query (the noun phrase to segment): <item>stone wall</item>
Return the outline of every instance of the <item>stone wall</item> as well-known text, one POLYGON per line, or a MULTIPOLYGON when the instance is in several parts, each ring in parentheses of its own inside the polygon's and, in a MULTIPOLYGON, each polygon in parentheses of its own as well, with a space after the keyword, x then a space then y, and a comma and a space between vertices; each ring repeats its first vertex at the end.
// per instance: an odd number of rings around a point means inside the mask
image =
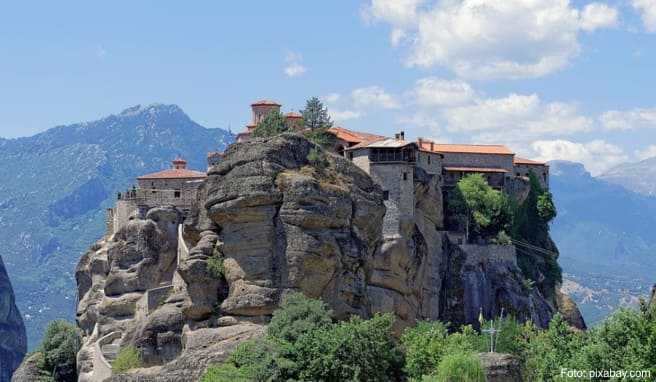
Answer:
POLYGON ((387 193, 387 200, 384 200, 386 211, 383 223, 383 233, 385 236, 398 235, 401 233, 401 228, 414 223, 414 211, 415 207, 414 192, 414 165, 410 163, 394 162, 396 163, 372 163, 370 173, 373 180, 382 187, 384 195, 387 193))
POLYGON ((426 152, 422 151, 417 151, 417 160, 416 165, 421 168, 425 171, 430 174, 442 174, 442 159, 440 154, 426 152))
POLYGON ((539 181, 541 186, 545 189, 549 189, 549 166, 545 165, 531 164, 514 164, 514 175, 520 177, 528 177, 531 171, 535 174, 539 181))
POLYGON ((513 155, 484 154, 472 153, 443 153, 444 157, 442 163, 444 167, 473 167, 496 168, 504 169, 510 172, 513 170, 513 155))
POLYGON ((352 155, 352 162, 357 166, 368 174, 370 174, 371 169, 370 169, 369 150, 367 149, 356 149, 349 151, 348 155, 352 155))

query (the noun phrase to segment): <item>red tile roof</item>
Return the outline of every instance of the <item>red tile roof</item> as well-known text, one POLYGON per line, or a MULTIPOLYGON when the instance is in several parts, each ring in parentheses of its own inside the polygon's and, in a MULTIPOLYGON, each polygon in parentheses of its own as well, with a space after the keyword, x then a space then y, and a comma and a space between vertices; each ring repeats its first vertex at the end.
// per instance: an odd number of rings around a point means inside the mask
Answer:
POLYGON ((492 168, 470 167, 444 167, 444 170, 448 171, 457 172, 463 172, 486 173, 507 173, 508 171, 509 170, 498 168, 492 168))
POLYGON ((136 179, 140 180, 161 179, 203 179, 207 177, 206 173, 187 169, 169 169, 161 171, 141 176, 136 179))
POLYGON ((272 106, 280 106, 282 105, 277 102, 272 100, 262 99, 260 100, 255 101, 250 105, 253 106, 267 106, 265 105, 272 106))
MULTIPOLYGON (((510 149, 503 145, 484 145, 462 144, 447 144, 433 143, 433 150, 431 151, 442 153, 461 153, 484 154, 509 155, 515 155, 510 149)), ((421 141, 421 149, 430 151, 430 141, 421 141)))
POLYGON ((289 112, 285 114, 285 117, 291 119, 300 119, 304 117, 299 113, 295 112, 294 112, 289 112))
POLYGON ((356 144, 361 143, 366 141, 370 143, 380 140, 386 139, 386 137, 378 135, 360 132, 353 131, 340 127, 333 127, 327 130, 338 138, 351 144, 356 144))
POLYGON ((519 157, 515 157, 514 160, 514 164, 531 165, 537 165, 546 166, 548 165, 544 162, 536 161, 524 158, 519 157))

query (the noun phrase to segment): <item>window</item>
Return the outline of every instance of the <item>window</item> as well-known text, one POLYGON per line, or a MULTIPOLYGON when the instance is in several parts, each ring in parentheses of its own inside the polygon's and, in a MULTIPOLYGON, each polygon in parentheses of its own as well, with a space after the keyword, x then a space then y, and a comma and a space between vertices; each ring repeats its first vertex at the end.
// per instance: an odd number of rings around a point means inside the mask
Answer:
POLYGON ((427 163, 430 165, 431 163, 431 155, 428 155, 427 163))
POLYGON ((383 200, 389 200, 389 191, 385 190, 383 192, 383 200))
POLYGON ((180 191, 174 191, 174 198, 180 198, 180 191))
POLYGON ((406 181, 407 179, 407 172, 404 172, 403 175, 403 180, 406 181))
POLYGON ((353 160, 353 153, 354 152, 350 151, 348 153, 347 151, 347 156, 349 160, 353 160))

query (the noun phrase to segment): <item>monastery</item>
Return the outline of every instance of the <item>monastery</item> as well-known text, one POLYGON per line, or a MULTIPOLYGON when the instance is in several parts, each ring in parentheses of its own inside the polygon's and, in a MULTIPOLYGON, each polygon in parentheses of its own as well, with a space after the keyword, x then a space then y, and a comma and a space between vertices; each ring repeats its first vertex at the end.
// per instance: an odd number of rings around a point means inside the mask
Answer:
MULTIPOLYGON (((452 187, 464 176, 473 173, 482 174, 491 186, 510 194, 525 185, 530 171, 537 176, 543 188, 549 188, 549 166, 545 163, 518 157, 510 149, 503 145, 446 144, 422 138, 412 141, 406 139, 403 130, 392 137, 354 131, 341 127, 333 127, 327 130, 337 137, 333 149, 335 154, 345 157, 367 173, 381 186, 387 209, 385 230, 391 233, 397 230, 400 222, 414 217, 414 178, 426 175, 434 176, 443 190, 452 187)), ((136 213, 144 213, 153 206, 174 205, 185 213, 194 207, 198 199, 198 189, 206 177, 206 173, 187 169, 187 162, 180 157, 172 161, 172 168, 137 178, 137 185, 123 193, 119 193, 116 206, 107 210, 108 235, 114 233, 136 213)), ((258 100, 251 104, 252 118, 245 130, 236 136, 237 143, 247 142, 258 124, 270 112, 280 112, 281 104, 270 100, 258 100)), ((288 128, 294 131, 304 130, 302 115, 295 112, 283 114, 288 128)), ((222 160, 223 153, 210 151, 207 156, 208 166, 214 166, 222 160)))

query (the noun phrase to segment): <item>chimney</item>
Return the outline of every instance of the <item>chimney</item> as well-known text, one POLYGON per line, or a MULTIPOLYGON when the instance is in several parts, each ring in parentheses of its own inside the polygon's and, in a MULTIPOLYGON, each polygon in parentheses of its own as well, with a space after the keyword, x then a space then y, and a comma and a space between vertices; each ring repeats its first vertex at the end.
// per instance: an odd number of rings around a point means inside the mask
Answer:
POLYGON ((420 149, 422 148, 423 140, 423 138, 419 137, 417 139, 418 145, 420 149))
POLYGON ((432 140, 430 143, 430 150, 433 151, 434 151, 434 143, 432 140))
POLYGON ((405 135, 404 131, 400 131, 400 138, 401 140, 405 140, 405 135))
POLYGON ((395 134, 395 139, 398 140, 400 139, 400 134, 398 133, 395 134))

